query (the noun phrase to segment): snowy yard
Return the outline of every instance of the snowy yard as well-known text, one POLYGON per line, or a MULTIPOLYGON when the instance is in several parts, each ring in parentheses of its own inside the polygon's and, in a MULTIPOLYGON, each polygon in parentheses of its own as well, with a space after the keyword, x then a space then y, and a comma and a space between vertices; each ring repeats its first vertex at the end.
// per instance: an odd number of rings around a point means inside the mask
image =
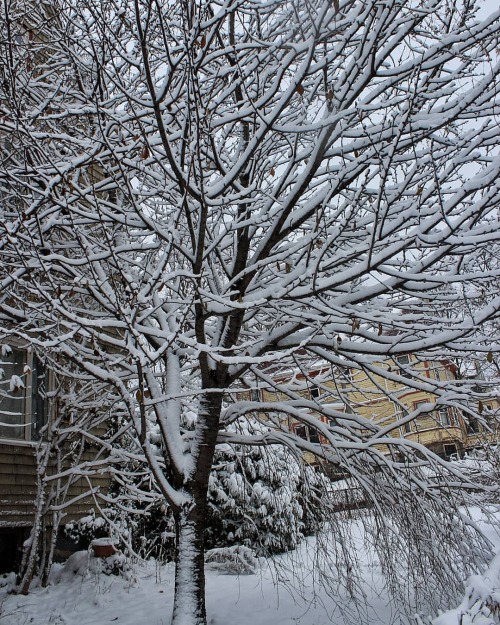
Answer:
MULTIPOLYGON (((255 575, 227 575, 207 567, 207 602, 210 625, 323 625, 344 623, 343 611, 349 615, 354 623, 383 625, 408 623, 406 617, 391 604, 383 587, 380 567, 367 557, 363 558, 363 585, 368 608, 342 599, 342 592, 334 599, 318 586, 315 579, 315 539, 307 539, 296 551, 274 559, 271 566, 265 561, 255 575)), ((173 565, 157 566, 154 561, 134 564, 128 580, 122 577, 105 575, 97 570, 80 575, 56 566, 55 577, 61 580, 45 589, 36 589, 27 596, 9 595, 5 586, 0 589, 0 625, 103 625, 109 623, 124 625, 169 625, 173 599, 173 565)), ((457 609, 441 615, 435 620, 435 625, 489 625, 500 622, 498 611, 495 606, 500 604, 500 556, 497 556, 486 573, 472 578, 467 585, 463 601, 457 600, 457 609)), ((496 552, 500 551, 500 540, 491 524, 477 512, 475 518, 495 545, 496 552)), ((359 527, 353 523, 353 530, 358 531, 359 527)))

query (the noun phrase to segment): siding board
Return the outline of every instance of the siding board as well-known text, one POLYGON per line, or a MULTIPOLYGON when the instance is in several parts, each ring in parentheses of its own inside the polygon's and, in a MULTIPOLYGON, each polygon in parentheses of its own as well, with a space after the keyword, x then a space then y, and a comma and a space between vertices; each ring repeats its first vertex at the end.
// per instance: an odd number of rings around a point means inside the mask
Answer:
MULTIPOLYGON (((0 441, 0 527, 9 527, 28 526, 33 522, 35 502, 37 492, 36 483, 36 446, 5 443, 0 441)), ((89 496, 74 503, 64 510, 64 522, 75 520, 88 513, 95 505, 93 497, 89 496)), ((67 501, 85 493, 90 489, 87 477, 81 476, 70 487, 67 494, 67 501)), ((105 473, 91 477, 91 485, 105 490, 109 484, 109 476, 105 473)), ((86 452, 86 460, 92 460, 92 452, 86 452)), ((54 468, 49 466, 47 470, 49 476, 54 468)), ((51 488, 52 483, 48 482, 47 489, 51 488)), ((66 482, 63 478, 62 483, 64 488, 66 482)))

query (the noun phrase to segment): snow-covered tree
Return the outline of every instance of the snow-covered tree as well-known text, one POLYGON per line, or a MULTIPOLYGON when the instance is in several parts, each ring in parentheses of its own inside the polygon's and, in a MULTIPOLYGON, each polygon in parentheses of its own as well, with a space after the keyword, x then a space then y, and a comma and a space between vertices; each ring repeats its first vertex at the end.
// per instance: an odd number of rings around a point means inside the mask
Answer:
POLYGON ((414 353, 429 359, 498 351, 498 338, 480 329, 498 317, 497 269, 479 262, 497 243, 500 160, 498 153, 499 73, 497 54, 500 13, 480 15, 475 0, 288 0, 250 1, 56 0, 52 3, 3 2, 0 133, 2 139, 0 249, 1 262, 0 310, 12 320, 8 331, 79 367, 82 382, 107 383, 120 398, 125 421, 161 492, 174 513, 177 539, 174 625, 205 624, 203 538, 211 469, 217 444, 285 445, 299 456, 303 450, 351 475, 370 497, 382 525, 393 510, 405 529, 383 543, 399 566, 400 536, 421 542, 412 570, 454 572, 431 546, 445 543, 456 562, 471 562, 475 547, 469 526, 443 502, 443 488, 473 486, 468 479, 416 443, 398 437, 400 422, 385 426, 322 399, 328 370, 342 398, 342 381, 356 368, 391 383, 398 382, 434 393, 440 403, 458 408, 467 400, 470 381, 437 381, 407 369, 404 376, 382 364, 387 358, 414 353), (232 422, 257 413, 275 428, 267 433, 240 434, 230 429, 232 422), (314 435, 301 439, 287 423, 305 424, 314 435), (255 401, 262 388, 275 393, 273 401, 255 401), (186 413, 195 413, 194 428, 184 427, 186 413), (465 298, 476 298, 473 306, 458 305, 465 298))

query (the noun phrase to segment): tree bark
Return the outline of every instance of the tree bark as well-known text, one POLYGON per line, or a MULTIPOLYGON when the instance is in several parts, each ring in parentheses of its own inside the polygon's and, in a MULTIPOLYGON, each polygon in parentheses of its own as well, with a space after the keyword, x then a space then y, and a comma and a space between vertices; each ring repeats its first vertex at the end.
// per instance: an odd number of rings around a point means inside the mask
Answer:
MULTIPOLYGON (((195 469, 191 479, 182 484, 183 490, 191 495, 190 502, 174 512, 176 530, 175 585, 174 607, 171 625, 206 625, 204 553, 204 536, 208 486, 217 439, 222 401, 222 393, 207 392, 200 404, 199 417, 196 430, 196 442, 192 451, 195 461, 195 469)), ((209 379, 210 388, 217 388, 218 379, 209 379)))
POLYGON ((194 503, 190 508, 182 509, 175 517, 176 532, 175 583, 175 592, 173 613, 171 625, 206 625, 205 586, 204 557, 204 542, 203 505, 199 506, 194 503))

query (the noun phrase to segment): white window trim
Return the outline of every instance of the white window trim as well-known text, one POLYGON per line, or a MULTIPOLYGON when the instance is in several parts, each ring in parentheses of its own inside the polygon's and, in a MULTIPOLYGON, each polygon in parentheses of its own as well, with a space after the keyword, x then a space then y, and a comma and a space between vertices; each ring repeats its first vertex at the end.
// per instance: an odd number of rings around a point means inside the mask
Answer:
MULTIPOLYGON (((23 391, 24 395, 24 420, 16 427, 22 427, 24 435, 22 438, 12 438, 0 436, 0 444, 19 445, 36 446, 40 441, 33 439, 33 382, 34 360, 34 349, 29 345, 24 345, 15 341, 10 341, 0 344, 7 345, 13 349, 26 351, 26 366, 28 369, 25 374, 23 391)), ((45 416, 46 420, 50 419, 49 410, 45 416)), ((51 376, 49 374, 48 381, 50 387, 51 382, 51 376)))

